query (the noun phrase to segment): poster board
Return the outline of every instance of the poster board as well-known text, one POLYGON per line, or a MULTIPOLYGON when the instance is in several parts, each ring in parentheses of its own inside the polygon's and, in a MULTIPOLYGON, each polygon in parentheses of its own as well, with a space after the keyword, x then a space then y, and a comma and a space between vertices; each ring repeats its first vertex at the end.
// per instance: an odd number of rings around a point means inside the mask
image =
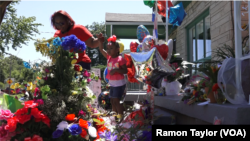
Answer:
MULTIPOLYGON (((98 81, 93 80, 93 81, 90 82, 89 87, 93 92, 93 93, 96 97, 96 98, 93 104, 92 105, 93 108, 97 108, 98 106, 98 99, 97 99, 99 95, 101 92, 101 81, 99 78, 98 81)), ((92 68, 91 71, 95 73, 95 75, 99 77, 100 78, 101 78, 101 74, 100 69, 94 68, 92 68)))

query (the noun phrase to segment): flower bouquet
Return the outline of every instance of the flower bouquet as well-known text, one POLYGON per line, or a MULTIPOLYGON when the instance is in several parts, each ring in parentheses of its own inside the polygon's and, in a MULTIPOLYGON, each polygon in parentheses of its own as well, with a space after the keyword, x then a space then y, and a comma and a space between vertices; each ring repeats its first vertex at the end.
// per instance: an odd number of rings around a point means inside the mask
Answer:
POLYGON ((210 102, 213 103, 215 103, 216 102, 213 94, 212 88, 216 85, 217 85, 217 78, 218 72, 220 68, 220 67, 217 66, 212 64, 202 64, 204 65, 200 65, 199 69, 198 67, 198 71, 199 71, 205 74, 208 78, 207 80, 209 80, 209 84, 208 82, 207 85, 205 88, 206 93, 208 97, 209 99, 210 97, 210 102))
POLYGON ((69 140, 79 141, 86 138, 85 133, 92 137, 91 140, 94 140, 98 138, 97 133, 99 127, 93 126, 93 129, 88 126, 92 132, 85 130, 87 126, 84 126, 84 131, 82 125, 89 122, 94 124, 93 120, 99 117, 91 116, 98 111, 90 105, 94 100, 96 98, 92 91, 88 88, 87 83, 101 79, 92 72, 85 70, 78 64, 72 63, 72 52, 74 57, 76 53, 84 51, 86 48, 85 43, 76 38, 73 34, 64 38, 60 38, 58 37, 47 40, 39 40, 35 43, 37 51, 40 51, 43 55, 51 57, 53 61, 53 64, 49 66, 44 66, 40 68, 43 69, 39 72, 35 82, 22 82, 19 86, 25 95, 20 101, 24 102, 24 107, 15 111, 13 118, 9 119, 6 126, 4 127, 7 132, 16 133, 12 136, 12 140, 17 140, 19 141, 36 139, 43 140, 60 140, 71 141, 69 140), (66 120, 68 124, 67 129, 62 131, 56 130, 63 128, 58 128, 62 123, 61 122, 66 120), (77 119, 72 115, 78 115, 77 119))

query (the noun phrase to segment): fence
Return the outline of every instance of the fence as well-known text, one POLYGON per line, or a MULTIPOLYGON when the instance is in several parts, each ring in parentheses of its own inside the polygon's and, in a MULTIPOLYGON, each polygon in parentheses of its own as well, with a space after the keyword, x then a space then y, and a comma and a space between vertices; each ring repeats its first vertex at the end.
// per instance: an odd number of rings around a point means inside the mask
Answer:
POLYGON ((127 83, 127 91, 145 91, 147 90, 143 90, 144 85, 147 85, 141 82, 138 83, 140 84, 136 83, 130 83, 127 78, 127 75, 125 75, 125 76, 127 83))

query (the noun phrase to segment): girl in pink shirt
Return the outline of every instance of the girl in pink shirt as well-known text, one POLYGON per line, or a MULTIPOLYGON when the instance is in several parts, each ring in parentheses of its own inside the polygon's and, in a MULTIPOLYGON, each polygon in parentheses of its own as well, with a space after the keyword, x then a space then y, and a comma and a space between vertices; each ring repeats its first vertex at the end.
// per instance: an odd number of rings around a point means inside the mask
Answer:
POLYGON ((106 59, 107 57, 107 63, 108 73, 106 77, 109 81, 110 89, 109 97, 110 96, 112 106, 112 110, 118 114, 117 116, 118 122, 121 122, 123 120, 123 116, 124 108, 122 104, 120 104, 120 101, 125 91, 126 85, 126 83, 124 75, 125 74, 127 73, 126 61, 123 57, 118 54, 120 54, 119 49, 119 44, 120 43, 116 42, 116 36, 113 35, 113 36, 108 39, 107 50, 107 51, 104 50, 103 45, 104 39, 101 34, 99 36, 98 34, 99 44, 99 49, 102 54, 106 59))

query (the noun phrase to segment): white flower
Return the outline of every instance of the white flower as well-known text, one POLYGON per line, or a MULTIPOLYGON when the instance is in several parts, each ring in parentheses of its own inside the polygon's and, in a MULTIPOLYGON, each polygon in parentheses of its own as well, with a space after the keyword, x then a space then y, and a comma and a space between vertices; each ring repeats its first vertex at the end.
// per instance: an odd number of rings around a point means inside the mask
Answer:
POLYGON ((89 126, 88 131, 90 137, 96 138, 97 136, 97 132, 96 128, 95 128, 91 126, 89 126))
POLYGON ((87 85, 86 88, 86 92, 88 97, 92 97, 93 96, 93 92, 87 85))
POLYGON ((66 121, 64 121, 60 122, 57 126, 57 130, 64 130, 66 128, 67 130, 68 124, 66 121))

